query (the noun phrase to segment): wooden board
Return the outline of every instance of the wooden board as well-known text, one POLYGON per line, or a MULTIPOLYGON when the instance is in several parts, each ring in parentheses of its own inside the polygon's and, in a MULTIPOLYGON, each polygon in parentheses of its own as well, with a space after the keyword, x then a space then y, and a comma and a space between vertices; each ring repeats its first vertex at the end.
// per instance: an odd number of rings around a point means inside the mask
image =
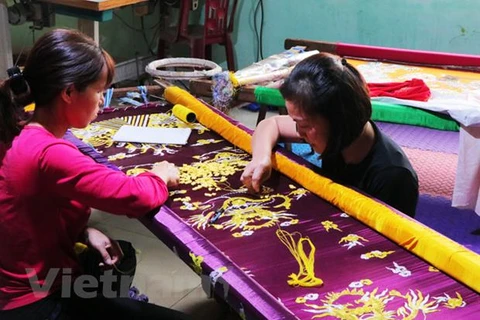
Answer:
POLYGON ((39 1, 47 3, 66 6, 96 11, 103 11, 117 8, 138 3, 147 2, 147 0, 39 0, 39 1))
MULTIPOLYGON (((199 96, 203 96, 212 97, 212 81, 203 79, 198 79, 190 81, 190 90, 194 95, 199 96)), ((256 102, 254 92, 255 86, 247 86, 243 87, 240 87, 237 92, 237 95, 235 96, 235 100, 247 102, 256 102)))

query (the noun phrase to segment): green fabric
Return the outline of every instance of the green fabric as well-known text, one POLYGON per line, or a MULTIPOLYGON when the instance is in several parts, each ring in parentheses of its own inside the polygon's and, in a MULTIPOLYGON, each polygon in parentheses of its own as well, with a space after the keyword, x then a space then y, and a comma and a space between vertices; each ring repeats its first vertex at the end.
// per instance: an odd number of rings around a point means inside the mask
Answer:
POLYGON ((459 127, 458 123, 446 115, 425 110, 406 106, 380 102, 376 101, 372 101, 372 120, 377 121, 389 122, 412 125, 448 131, 459 131, 459 127))
MULTIPOLYGON (((435 129, 449 131, 459 131, 459 127, 458 123, 447 115, 401 105, 380 102, 373 100, 372 103, 372 120, 379 121, 420 126, 435 129)), ((285 106, 285 102, 279 90, 274 88, 260 87, 261 86, 255 88, 254 92, 256 100, 258 103, 272 106, 281 107, 285 106)))
POLYGON ((261 104, 265 104, 270 106, 283 107, 285 106, 285 101, 279 90, 279 89, 264 87, 260 86, 256 87, 254 92, 255 96, 257 102, 261 104))

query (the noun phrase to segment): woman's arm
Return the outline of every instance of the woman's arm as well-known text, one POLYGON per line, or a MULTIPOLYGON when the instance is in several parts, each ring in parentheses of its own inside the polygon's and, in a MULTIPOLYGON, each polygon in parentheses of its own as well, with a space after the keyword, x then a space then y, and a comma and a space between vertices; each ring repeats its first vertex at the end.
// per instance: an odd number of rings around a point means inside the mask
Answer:
POLYGON ((288 116, 274 116, 261 121, 255 130, 252 139, 252 160, 246 167, 241 177, 242 183, 252 192, 259 192, 262 184, 265 181, 270 177, 272 168, 271 157, 272 150, 279 140, 301 140, 296 129, 296 125, 292 118, 288 116))
POLYGON ((123 253, 117 241, 111 239, 100 231, 94 228, 90 227, 85 227, 84 234, 85 244, 94 249, 98 251, 102 257, 103 261, 106 265, 111 266, 115 264, 121 260, 123 256, 123 253))
POLYGON ((174 179, 170 177, 165 181, 153 172, 146 172, 136 176, 127 176, 123 172, 110 169, 83 154, 74 146, 66 142, 59 142, 50 145, 44 151, 39 160, 41 179, 45 182, 45 187, 66 198, 80 202, 84 205, 112 213, 138 217, 163 204, 168 197, 167 183, 171 183, 174 179))

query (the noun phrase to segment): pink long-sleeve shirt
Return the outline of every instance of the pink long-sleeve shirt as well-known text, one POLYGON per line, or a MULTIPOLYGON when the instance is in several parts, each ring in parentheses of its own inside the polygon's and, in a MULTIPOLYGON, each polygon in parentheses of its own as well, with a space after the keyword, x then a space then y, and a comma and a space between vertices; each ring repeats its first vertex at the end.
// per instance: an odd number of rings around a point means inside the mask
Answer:
POLYGON ((60 289, 61 272, 47 294, 39 295, 34 293, 28 279, 38 278, 38 285, 44 285, 48 273, 51 268, 72 269, 74 274, 79 269, 73 248, 88 220, 91 207, 115 214, 138 217, 163 204, 168 196, 168 190, 163 180, 151 173, 144 173, 134 177, 128 177, 124 173, 107 168, 81 153, 72 143, 57 138, 42 127, 29 125, 14 139, 10 148, 0 147, 0 310, 8 310, 32 303, 60 289), (29 274, 27 268, 34 269, 29 274))

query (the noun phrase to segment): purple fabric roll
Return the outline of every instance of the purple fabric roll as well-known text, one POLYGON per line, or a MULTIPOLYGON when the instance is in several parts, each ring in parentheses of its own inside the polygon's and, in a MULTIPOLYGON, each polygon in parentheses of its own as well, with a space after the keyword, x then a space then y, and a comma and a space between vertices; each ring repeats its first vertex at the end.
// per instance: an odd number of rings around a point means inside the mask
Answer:
POLYGON ((459 133, 452 131, 445 131, 415 126, 382 122, 375 122, 379 128, 401 146, 418 149, 445 153, 458 154, 459 144, 459 133))

